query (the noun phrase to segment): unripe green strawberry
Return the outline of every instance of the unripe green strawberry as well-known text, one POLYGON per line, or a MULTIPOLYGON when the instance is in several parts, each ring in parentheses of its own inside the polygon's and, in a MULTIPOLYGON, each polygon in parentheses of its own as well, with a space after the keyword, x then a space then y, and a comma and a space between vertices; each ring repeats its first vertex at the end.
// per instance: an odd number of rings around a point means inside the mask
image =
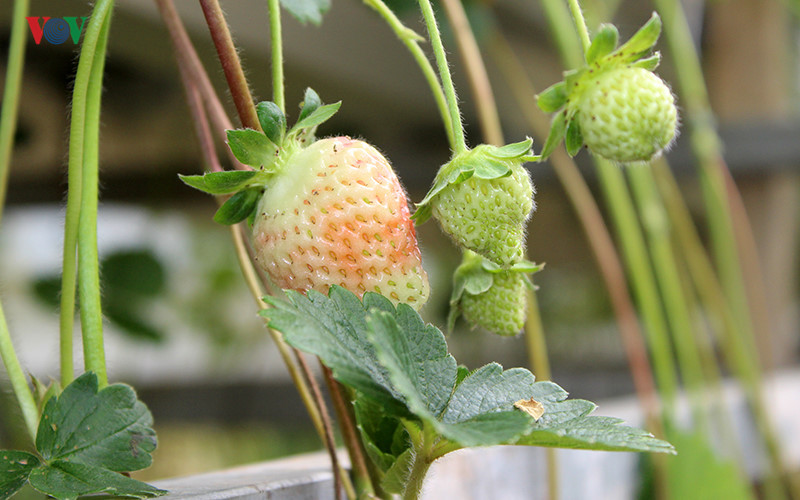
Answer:
POLYGON ((428 278, 422 266, 414 225, 411 220, 405 193, 389 163, 375 148, 364 142, 343 137, 320 140, 290 155, 268 182, 256 212, 252 233, 257 263, 280 288, 304 291, 312 289, 326 293, 331 285, 339 285, 361 296, 366 291, 378 292, 396 303, 406 303, 418 310, 426 301, 429 294, 428 278))
POLYGON ((466 292, 462 295, 460 303, 461 312, 466 320, 474 326, 478 326, 496 334, 506 336, 518 335, 524 326, 526 314, 525 274, 506 270, 492 275, 493 279, 492 285, 487 291, 474 295, 466 292))
POLYGON ((593 153, 613 161, 623 163, 650 160, 670 144, 675 137, 678 120, 674 98, 668 86, 656 75, 645 69, 634 67, 623 67, 600 73, 596 78, 586 82, 586 88, 577 106, 577 118, 586 145, 593 153))
POLYGON ((442 229, 463 249, 474 251, 500 266, 508 267, 524 259, 526 223, 534 207, 532 182, 522 163, 531 159, 531 138, 521 142, 500 147, 484 145, 457 154, 439 170, 433 186, 423 201, 418 204, 414 219, 420 224, 432 216, 437 219, 442 229))

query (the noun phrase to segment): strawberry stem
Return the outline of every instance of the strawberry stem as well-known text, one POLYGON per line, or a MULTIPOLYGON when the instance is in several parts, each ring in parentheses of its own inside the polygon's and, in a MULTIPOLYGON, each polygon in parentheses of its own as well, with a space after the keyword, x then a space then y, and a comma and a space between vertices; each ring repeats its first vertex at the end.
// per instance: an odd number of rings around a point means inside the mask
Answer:
POLYGON ((419 0, 420 6, 431 41, 432 48, 437 62, 439 74, 443 87, 450 117, 450 126, 447 131, 453 145, 454 156, 467 150, 458 102, 455 89, 449 69, 445 49, 443 45, 433 9, 429 0, 419 0))
POLYGON ((568 0, 568 2, 573 20, 580 40, 584 56, 584 58, 591 44, 590 36, 588 30, 579 2, 579 0, 568 0))
POLYGON ((279 0, 268 0, 270 27, 271 51, 272 68, 273 102, 277 105, 279 109, 285 113, 284 79, 283 64, 282 33, 281 23, 280 6, 279 0))
POLYGON ((25 373, 22 368, 16 355, 15 351, 2 308, 2 304, 0 302, 0 356, 6 369, 7 374, 21 410, 30 437, 35 443, 37 431, 39 415, 37 404, 27 380, 25 373))

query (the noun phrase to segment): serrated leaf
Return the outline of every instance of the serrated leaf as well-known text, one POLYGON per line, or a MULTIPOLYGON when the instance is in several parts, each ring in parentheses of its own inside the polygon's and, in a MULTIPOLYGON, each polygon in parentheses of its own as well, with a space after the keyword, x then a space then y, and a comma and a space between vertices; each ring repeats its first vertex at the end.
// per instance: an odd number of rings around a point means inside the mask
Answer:
POLYGON ((36 439, 36 449, 46 461, 63 460, 95 466, 99 465, 113 471, 136 471, 149 466, 152 461, 151 453, 156 447, 155 432, 152 428, 152 416, 146 406, 138 400, 133 389, 125 384, 112 384, 98 391, 97 376, 93 373, 87 372, 76 379, 65 388, 59 396, 51 398, 45 406, 40 422, 36 439))
POLYGON ((28 480, 31 473, 40 463, 39 459, 35 456, 29 453, 22 451, 0 450, 0 498, 5 499, 9 498, 22 488, 28 480))
POLYGON ((246 219, 257 209, 257 205, 262 192, 262 188, 250 188, 238 192, 233 195, 218 209, 213 218, 215 222, 225 225, 230 225, 238 223, 246 219))
POLYGON ((631 38, 615 51, 615 54, 621 54, 620 60, 624 62, 632 62, 651 49, 656 43, 661 33, 662 23, 660 17, 654 11, 647 23, 634 34, 631 38))
POLYGON ((278 145, 282 144, 287 125, 286 118, 283 112, 277 104, 269 101, 262 101, 257 104, 256 109, 258 119, 265 135, 273 144, 278 145))
POLYGON ((304 120, 321 106, 322 106, 322 102, 318 94, 312 88, 306 88, 299 116, 298 121, 304 120))
POLYGON ((321 24, 323 15, 330 9, 330 0, 280 0, 281 5, 294 17, 300 22, 304 24, 308 22, 317 25, 321 24))
POLYGON ((118 496, 142 498, 159 496, 168 492, 103 468, 65 460, 55 460, 32 471, 29 478, 30 483, 36 490, 61 500, 69 500, 85 495, 101 493, 118 496))
POLYGON ((307 116, 296 123, 292 128, 293 132, 299 131, 317 126, 331 118, 339 109, 341 105, 341 101, 335 103, 321 106, 316 109, 307 116))
POLYGON ((587 64, 591 64, 609 54, 613 52, 617 45, 619 36, 617 28, 611 24, 601 24, 598 31, 592 40, 589 48, 586 54, 586 60, 587 64))
POLYGON ((574 119, 569 121, 565 136, 565 147, 569 155, 573 157, 578 153, 583 146, 584 141, 580 125, 576 119, 574 119))
POLYGON ((547 113, 555 112, 562 108, 566 103, 568 97, 566 83, 563 80, 547 88, 537 96, 537 104, 541 110, 547 113))
POLYGON ((203 175, 179 175, 179 178, 186 184, 194 188, 210 194, 229 194, 237 191, 248 184, 256 176, 257 172, 253 170, 233 170, 235 171, 210 172, 203 175))
POLYGON ((567 112, 564 110, 553 117, 549 134, 546 140, 541 153, 541 156, 543 160, 550 156, 552 153, 561 142, 565 135, 567 123, 567 112))
POLYGON ((413 449, 408 449, 397 458, 386 472, 381 482, 382 489, 388 493, 393 494, 402 494, 407 484, 415 454, 413 449))
POLYGON ((241 163, 257 168, 269 166, 274 162, 278 148, 264 133, 250 129, 226 130, 228 145, 234 155, 241 163))

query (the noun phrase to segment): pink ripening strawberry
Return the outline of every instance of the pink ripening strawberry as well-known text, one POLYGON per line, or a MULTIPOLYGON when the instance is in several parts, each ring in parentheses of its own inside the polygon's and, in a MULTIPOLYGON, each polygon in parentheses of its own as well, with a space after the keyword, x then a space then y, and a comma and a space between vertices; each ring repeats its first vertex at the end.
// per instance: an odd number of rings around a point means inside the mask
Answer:
POLYGON ((411 220, 405 192, 387 160, 374 148, 365 142, 344 137, 336 137, 317 141, 296 153, 286 163, 282 172, 271 179, 258 205, 252 233, 257 263, 279 287, 286 289, 326 291, 331 285, 337 284, 359 295, 367 291, 379 292, 396 303, 403 302, 417 309, 426 302, 429 292, 427 277, 422 265, 414 226, 411 220))
POLYGON ((323 106, 314 92, 308 89, 297 123, 287 132, 284 113, 271 102, 258 103, 257 110, 263 132, 250 129, 228 130, 228 144, 237 159, 256 170, 215 172, 199 176, 183 176, 182 180, 193 187, 212 194, 233 194, 214 215, 216 221, 229 225, 247 219, 251 226, 255 262, 279 288, 301 291, 314 290, 324 293, 333 285, 339 285, 360 296, 369 291, 384 295, 396 304, 405 303, 418 310, 428 300, 429 288, 405 192, 386 158, 364 141, 343 137, 314 140, 314 129, 338 110, 339 103, 323 106))

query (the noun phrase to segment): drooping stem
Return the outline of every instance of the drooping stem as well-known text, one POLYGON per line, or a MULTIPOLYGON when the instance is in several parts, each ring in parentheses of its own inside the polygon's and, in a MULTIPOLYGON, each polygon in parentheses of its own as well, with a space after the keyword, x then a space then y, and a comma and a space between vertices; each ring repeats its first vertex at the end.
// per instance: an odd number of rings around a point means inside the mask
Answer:
POLYGON ((280 4, 279 0, 268 0, 270 27, 271 55, 272 73, 273 101, 285 114, 283 53, 280 4))
POLYGON ((486 68, 463 4, 460 0, 443 0, 442 3, 458 44, 472 91, 473 99, 477 110, 484 143, 502 146, 504 141, 502 129, 498 110, 486 68))
POLYGON ((442 41, 433 9, 429 0, 418 0, 430 39, 436 61, 446 100, 453 131, 454 154, 458 154, 467 150, 462 122, 455 89, 447 60, 446 52, 442 41))
POLYGON ((568 0, 570 11, 583 49, 584 57, 590 46, 591 42, 589 33, 582 10, 578 0, 568 0))
MULTIPOLYGON (((101 0, 96 3, 84 36, 73 92, 70 132, 69 178, 71 191, 75 188, 78 193, 77 208, 70 215, 74 218, 66 220, 65 243, 71 232, 76 231, 77 253, 77 281, 81 304, 80 311, 85 369, 96 373, 101 388, 107 384, 107 378, 103 337, 99 277, 99 260, 97 252, 97 222, 99 154, 99 120, 104 64, 113 0, 101 0)), ((66 276, 70 269, 65 269, 62 279, 62 293, 71 293, 70 277, 66 276)), ((71 319, 75 301, 62 312, 62 326, 66 323, 66 314, 71 319)), ((62 343, 65 335, 71 335, 71 325, 67 332, 62 331, 62 343)), ((65 264, 69 258, 65 245, 65 264)), ((71 380, 67 379, 61 382, 66 385, 71 380)))
POLYGON ((19 108, 19 99, 23 73, 26 33, 26 22, 25 18, 29 9, 29 0, 15 0, 9 44, 5 84, 2 99, 3 104, 0 108, 0 222, 2 218, 6 195, 19 108))
POLYGON ((243 127, 261 131, 251 92, 242 67, 226 21, 218 0, 200 0, 200 4, 204 14, 213 42, 215 46, 236 108, 243 127))
POLYGON ((387 23, 401 41, 407 48, 418 65, 429 86, 442 118, 451 149, 455 149, 456 144, 452 121, 445 96, 435 70, 419 45, 421 37, 411 29, 404 26, 391 9, 381 0, 364 0, 365 4, 375 9, 378 13, 387 23))
POLYGON ((0 354, 23 416, 26 427, 33 442, 35 443, 38 426, 39 414, 37 405, 26 376, 20 364, 16 355, 1 303, 0 304, 0 354))

